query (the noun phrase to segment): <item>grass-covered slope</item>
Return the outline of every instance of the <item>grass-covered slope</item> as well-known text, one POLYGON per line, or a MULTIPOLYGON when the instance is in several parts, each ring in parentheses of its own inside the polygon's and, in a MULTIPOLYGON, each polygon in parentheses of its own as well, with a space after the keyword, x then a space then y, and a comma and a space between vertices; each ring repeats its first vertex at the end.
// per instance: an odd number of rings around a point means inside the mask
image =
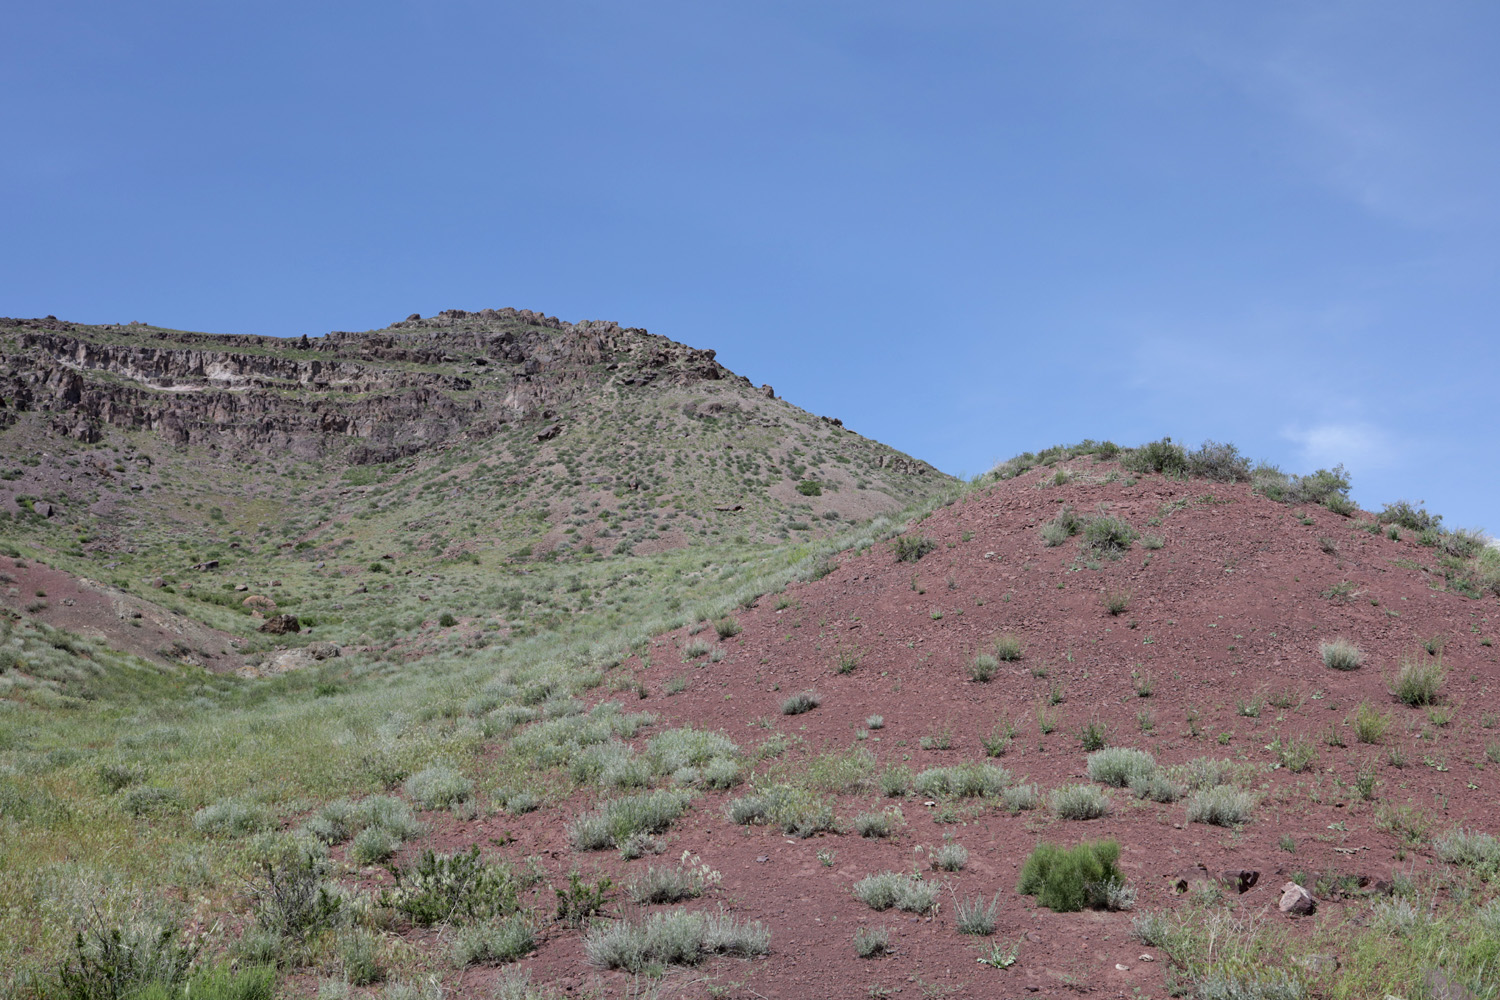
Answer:
POLYGON ((427 320, 409 319, 385 330, 298 340, 194 334, 137 325, 86 327, 53 320, 0 320, 0 534, 9 544, 74 574, 153 599, 188 617, 240 635, 249 654, 264 646, 251 612, 296 614, 317 638, 349 643, 427 642, 426 626, 451 615, 468 638, 487 643, 569 628, 582 612, 602 604, 620 620, 645 615, 662 554, 686 548, 713 554, 693 574, 736 572, 772 548, 819 539, 944 491, 953 481, 926 465, 798 408, 720 367, 712 354, 610 323, 567 324, 526 311, 450 312, 427 320))
MULTIPOLYGON (((593 558, 579 548, 547 558, 423 543, 398 509, 348 517, 348 561, 321 540, 321 512, 287 506, 290 528, 261 532, 236 509, 179 505, 174 527, 102 555, 32 510, 5 560, 113 568, 122 584, 225 629, 254 660, 281 646, 336 640, 343 653, 273 677, 245 678, 117 654, 46 624, 83 605, 66 589, 6 596, 21 608, 0 633, 0 983, 21 995, 70 995, 60 970, 96 968, 113 930, 155 964, 135 978, 182 992, 168 946, 197 948, 196 965, 275 965, 289 993, 483 996, 540 994, 641 992, 661 970, 717 962, 703 982, 733 994, 858 996, 911 983, 978 993, 1009 975, 1048 992, 1102 984, 1197 990, 1292 989, 1355 997, 1372 984, 1412 986, 1432 967, 1482 995, 1500 938, 1493 919, 1492 781, 1495 557, 1409 504, 1370 517, 1352 508, 1338 470, 1291 478, 1214 447, 1187 452, 1165 442, 1124 452, 1098 443, 1023 456, 903 513, 804 542, 701 535, 691 545, 593 558), (1018 892, 1018 868, 1039 840, 1067 846, 1104 836, 1120 843, 1118 878, 1081 891, 1093 914, 1053 913, 1018 892), (1251 920, 1282 880, 1297 878, 1324 899, 1317 921, 1251 920), (1179 897, 1166 877, 1199 864, 1261 870, 1257 896, 1196 884, 1179 897), (294 636, 264 636, 241 608, 245 594, 269 596, 310 626, 294 636), (1361 895, 1360 874, 1395 884, 1392 897, 1361 895), (1428 688, 1401 683, 1404 664, 1439 674, 1428 688), (1321 651, 1342 638, 1364 658, 1321 651)), ((461 497, 444 495, 423 510, 436 521, 461 497)), ((299 480, 273 475, 256 485, 291 492, 299 480)))

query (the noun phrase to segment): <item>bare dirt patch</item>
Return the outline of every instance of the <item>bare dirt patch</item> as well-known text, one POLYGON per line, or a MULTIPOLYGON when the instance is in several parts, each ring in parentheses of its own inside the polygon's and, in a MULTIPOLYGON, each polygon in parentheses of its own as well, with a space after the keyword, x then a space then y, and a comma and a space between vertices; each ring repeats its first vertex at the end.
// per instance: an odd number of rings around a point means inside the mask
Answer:
POLYGON ((51 626, 99 640, 114 648, 161 663, 192 663, 215 672, 233 672, 245 665, 235 646, 239 638, 189 619, 129 593, 34 562, 0 557, 0 571, 13 580, 0 583, 0 604, 51 626))
MULTIPOLYGON (((1419 821, 1434 835, 1456 826, 1488 828, 1500 802, 1485 750, 1497 741, 1495 647, 1487 645, 1500 605, 1445 590, 1432 550, 1373 534, 1324 508, 1279 506, 1240 486, 1151 478, 1044 487, 1030 475, 939 510, 910 531, 936 544, 919 562, 898 562, 888 542, 845 556, 830 575, 735 612, 741 631, 725 639, 700 624, 660 637, 609 679, 628 711, 652 710, 660 721, 633 741, 641 751, 652 733, 683 725, 726 732, 755 761, 752 784, 802 780, 825 754, 870 753, 875 764, 843 791, 831 793, 838 831, 801 839, 769 826, 734 826, 724 805, 750 787, 702 794, 665 836, 665 853, 625 863, 613 852, 575 852, 566 826, 600 796, 577 795, 522 817, 495 815, 470 823, 433 815, 439 847, 500 843, 503 856, 540 855, 553 882, 575 869, 619 882, 690 850, 724 877, 699 905, 766 922, 773 934, 769 959, 722 961, 666 979, 662 995, 767 997, 1164 995, 1167 957, 1133 937, 1129 912, 1052 913, 1016 891, 1019 866, 1038 841, 1119 840, 1122 872, 1137 892, 1137 909, 1171 909, 1215 884, 1239 914, 1291 922, 1276 911, 1281 884, 1295 878, 1320 897, 1318 914, 1294 925, 1309 935, 1337 928, 1348 900, 1383 890, 1395 873, 1418 876, 1436 864, 1425 837, 1403 832, 1419 821), (1044 802, 1051 788, 1087 781, 1087 736, 1148 751, 1166 768, 1205 758, 1226 762, 1254 801, 1249 820, 1230 828, 1189 821, 1184 801, 1161 804, 1109 787, 1110 814, 1087 822, 1055 819, 1044 802), (926 768, 989 761, 1042 792, 1040 808, 1012 813, 993 801, 881 795, 878 777, 885 767, 926 768), (1100 507, 1156 541, 1135 543, 1117 559, 1090 556, 1075 539, 1049 548, 1040 531, 1067 503, 1088 517, 1100 507), (935 914, 877 913, 853 898, 854 882, 877 871, 916 872, 945 886, 935 914), (1437 712, 1405 706, 1387 688, 1401 659, 1438 661, 1447 672, 1437 712), (956 931, 956 900, 999 895, 997 933, 980 939, 956 931), (1367 656, 1357 671, 1329 670, 1318 646, 1339 636, 1357 643, 1367 656), (1003 635, 1020 642, 1020 659, 998 661, 988 682, 973 681, 970 666, 1003 635), (894 954, 876 960, 855 957, 856 930, 887 927, 894 954), (893 837, 868 840, 852 829, 856 814, 898 810, 893 837), (1360 743, 1352 722, 1359 705, 1390 718, 1378 743, 1360 743), (932 871, 929 854, 950 840, 970 852, 961 872, 932 871), (820 694, 818 708, 783 716, 783 700, 806 689, 820 694), (980 963, 995 943, 1017 958, 1006 970, 980 963), (990 753, 1008 724, 1015 734, 997 758, 990 753), (686 655, 701 641, 724 655, 686 655), (1286 750, 1311 750, 1306 765, 1286 750)), ((632 988, 624 975, 588 969, 578 933, 554 932, 526 963, 536 978, 575 992, 601 986, 612 995, 632 988)), ((471 970, 452 983, 464 995, 483 995, 489 973, 471 970)), ((616 898, 611 916, 634 910, 616 898)))

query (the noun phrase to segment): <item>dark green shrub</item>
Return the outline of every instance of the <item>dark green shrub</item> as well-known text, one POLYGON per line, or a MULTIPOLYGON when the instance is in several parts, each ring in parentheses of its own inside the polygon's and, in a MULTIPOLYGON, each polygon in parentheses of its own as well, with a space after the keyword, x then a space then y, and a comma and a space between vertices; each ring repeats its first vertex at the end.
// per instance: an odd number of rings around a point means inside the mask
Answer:
POLYGON ((1459 529, 1455 531, 1444 533, 1438 543, 1440 548, 1448 555, 1460 559, 1468 559, 1480 553, 1485 547, 1484 539, 1479 533, 1463 529, 1459 529))
POLYGON ((1044 525, 1042 531, 1042 537, 1046 547, 1054 547, 1062 544, 1079 533, 1083 528, 1085 521, 1066 503, 1055 518, 1044 525))
POLYGON ((1039 844, 1023 864, 1018 890, 1022 894, 1036 896, 1039 904, 1057 912, 1072 912, 1082 910, 1090 901, 1090 885, 1124 883, 1117 866, 1120 848, 1114 839, 1095 842, 1086 842, 1069 849, 1050 843, 1039 844))
POLYGON ((978 654, 972 660, 969 667, 969 674, 972 680, 979 682, 988 682, 993 676, 998 665, 997 658, 987 654, 978 654))
POLYGON ((457 620, 451 613, 445 612, 439 617, 439 625, 444 628, 456 626, 457 620))
POLYGON ((856 930, 853 938, 854 948, 858 958, 875 958, 883 956, 891 952, 889 933, 888 929, 884 927, 861 927, 856 930))
POLYGON ((1108 739, 1107 727, 1095 718, 1086 723, 1081 729, 1079 735, 1082 747, 1086 751, 1091 752, 1101 750, 1107 745, 1108 739))
POLYGON ((339 955, 345 976, 352 986, 371 985, 382 981, 385 974, 378 957, 378 938, 369 932, 356 932, 343 937, 339 942, 339 955))
POLYGON ((822 495, 822 490, 820 485, 817 481, 809 480, 802 480, 797 485, 797 489, 800 494, 806 496, 818 496, 822 495))
POLYGON ((1084 526, 1082 544, 1084 548, 1113 558, 1128 550, 1139 535, 1130 525, 1121 519, 1110 517, 1100 517, 1089 520, 1084 526))
POLYGON ((157 982, 131 995, 131 1000, 177 1000, 187 997, 197 1000, 272 1000, 276 995, 276 973, 273 967, 267 966, 236 970, 220 966, 199 970, 180 986, 169 987, 157 982))
POLYGON ((416 865, 404 870, 392 867, 396 882, 395 890, 383 890, 380 899, 381 905, 396 909, 423 927, 446 921, 488 920, 514 913, 519 907, 519 887, 507 866, 491 864, 481 859, 478 844, 468 852, 454 855, 439 854, 426 849, 416 865))
POLYGON ((58 995, 69 1000, 123 1000, 151 986, 174 987, 184 982, 198 949, 180 944, 180 929, 174 926, 139 928, 106 927, 96 918, 90 925, 76 934, 73 959, 58 970, 58 995))
POLYGON ((1345 517, 1352 517, 1358 510, 1357 503, 1340 493, 1336 493, 1326 498, 1325 505, 1330 511, 1345 517))
POLYGON ((323 879, 325 862, 296 849, 288 849, 277 860, 261 862, 259 881, 253 884, 256 915, 261 927, 277 936, 299 940, 335 923, 339 918, 342 900, 323 879))
POLYGON ((1188 458, 1185 449, 1181 446, 1173 443, 1169 436, 1139 447, 1125 454, 1121 463, 1127 470, 1142 473, 1151 472, 1178 475, 1184 474, 1188 468, 1188 458))
POLYGON ((900 536, 893 540, 893 551, 898 561, 907 562, 916 562, 937 547, 936 541, 925 536, 900 536))
POLYGON ((1354 512, 1354 504, 1348 499, 1349 479, 1341 464, 1332 470, 1323 469, 1306 476, 1288 475, 1275 466, 1262 464, 1253 469, 1250 478, 1255 491, 1273 501, 1290 504, 1313 503, 1323 504, 1335 512, 1348 516, 1354 512))
POLYGON ((553 887, 556 898, 556 919, 572 927, 582 927, 593 917, 602 911, 613 888, 613 881, 608 877, 602 877, 592 883, 582 878, 578 870, 569 873, 569 883, 566 889, 553 887))
POLYGON ((1380 522, 1386 524, 1394 524, 1416 532, 1428 530, 1441 531, 1442 516, 1429 513, 1421 503, 1414 505, 1405 500, 1399 500, 1391 504, 1387 504, 1377 517, 1380 522))
POLYGON ((784 701, 781 708, 782 713, 786 715, 802 714, 820 705, 821 701, 820 697, 815 691, 805 691, 791 696, 784 701))
POLYGON ((1186 455, 1186 466, 1189 474, 1222 482, 1248 481, 1251 477, 1249 464, 1234 444, 1205 441, 1202 447, 1186 455))
POLYGON ((1309 502, 1327 505, 1336 497, 1346 498, 1350 483, 1343 465, 1337 465, 1333 470, 1321 469, 1307 476, 1292 477, 1292 488, 1288 502, 1309 502))
POLYGON ((625 845, 633 836, 662 833, 686 810, 689 798, 686 792, 659 790, 604 801, 595 811, 579 816, 569 829, 574 848, 581 850, 601 850, 625 845))
POLYGON ((1390 684, 1390 691, 1402 702, 1413 707, 1419 707, 1436 704, 1446 675, 1441 658, 1429 661, 1416 657, 1404 657, 1401 661, 1397 672, 1390 684))

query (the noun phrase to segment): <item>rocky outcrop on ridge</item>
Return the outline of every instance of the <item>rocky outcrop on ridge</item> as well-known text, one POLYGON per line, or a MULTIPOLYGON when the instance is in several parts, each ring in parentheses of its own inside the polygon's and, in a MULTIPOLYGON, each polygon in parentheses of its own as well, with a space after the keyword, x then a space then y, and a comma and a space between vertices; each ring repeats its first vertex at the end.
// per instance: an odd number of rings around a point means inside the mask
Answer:
POLYGON ((715 362, 715 354, 612 322, 586 321, 571 324, 527 310, 487 309, 472 313, 454 309, 424 320, 414 314, 384 330, 296 339, 185 333, 141 325, 80 326, 49 318, 38 320, 0 319, 0 428, 28 410, 45 413, 54 432, 85 442, 99 441, 104 426, 152 431, 174 445, 196 444, 314 458, 342 448, 351 462, 388 461, 452 439, 485 437, 509 422, 550 421, 559 407, 613 383, 625 387, 687 384, 738 378, 715 362))

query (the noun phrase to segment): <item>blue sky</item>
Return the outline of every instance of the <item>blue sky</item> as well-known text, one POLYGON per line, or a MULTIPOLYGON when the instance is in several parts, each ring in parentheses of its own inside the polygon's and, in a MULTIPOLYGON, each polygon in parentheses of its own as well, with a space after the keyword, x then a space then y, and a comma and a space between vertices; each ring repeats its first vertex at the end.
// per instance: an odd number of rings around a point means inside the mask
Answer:
POLYGON ((415 311, 514 305, 573 319, 611 318, 719 352, 720 361, 797 403, 957 473, 974 473, 1015 452, 1085 437, 1222 439, 1295 472, 1344 461, 1362 504, 1422 498, 1453 525, 1500 529, 1496 396, 1500 183, 1500 6, 1471 2, 1356 2, 738 3, 85 3, 12 4, 0 77, 0 313, 280 336, 379 327, 415 311))

